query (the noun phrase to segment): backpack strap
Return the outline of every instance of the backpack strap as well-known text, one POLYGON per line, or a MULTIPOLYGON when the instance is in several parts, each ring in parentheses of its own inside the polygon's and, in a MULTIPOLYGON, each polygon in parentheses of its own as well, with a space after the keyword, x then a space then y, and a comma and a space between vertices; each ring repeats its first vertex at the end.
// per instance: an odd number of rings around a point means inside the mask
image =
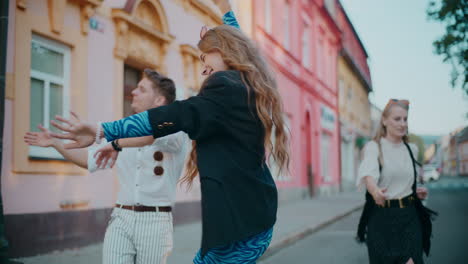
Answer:
POLYGON ((405 145, 408 150, 412 161, 414 177, 413 186, 412 184, 413 195, 416 195, 417 175, 416 163, 420 165, 415 159, 412 151, 411 148, 407 142, 404 142, 405 145))

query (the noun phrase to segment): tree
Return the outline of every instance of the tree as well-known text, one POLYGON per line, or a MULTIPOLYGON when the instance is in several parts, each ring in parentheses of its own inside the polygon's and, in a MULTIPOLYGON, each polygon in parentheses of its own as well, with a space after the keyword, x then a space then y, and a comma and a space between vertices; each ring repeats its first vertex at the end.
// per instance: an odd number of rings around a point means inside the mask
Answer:
POLYGON ((425 145, 423 140, 421 137, 414 134, 409 134, 408 137, 410 143, 414 143, 418 148, 418 156, 414 158, 421 164, 425 164, 424 163, 425 145))
POLYGON ((431 0, 428 8, 426 12, 430 19, 444 23, 446 26, 446 30, 445 35, 434 41, 435 53, 443 56, 443 61, 448 62, 452 65, 451 80, 452 87, 456 87, 459 79, 461 79, 461 86, 467 96, 468 94, 468 10, 468 0, 431 0))

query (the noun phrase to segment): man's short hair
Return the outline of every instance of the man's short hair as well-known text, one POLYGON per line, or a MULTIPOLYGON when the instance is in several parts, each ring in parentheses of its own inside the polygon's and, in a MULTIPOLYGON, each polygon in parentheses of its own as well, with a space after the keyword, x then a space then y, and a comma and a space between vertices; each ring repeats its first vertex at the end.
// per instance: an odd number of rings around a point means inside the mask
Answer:
POLYGON ((163 75, 162 75, 156 71, 149 69, 145 69, 143 73, 143 76, 148 79, 153 83, 153 88, 158 91, 161 95, 165 97, 167 105, 168 104, 172 103, 175 101, 176 95, 176 88, 173 80, 163 75))

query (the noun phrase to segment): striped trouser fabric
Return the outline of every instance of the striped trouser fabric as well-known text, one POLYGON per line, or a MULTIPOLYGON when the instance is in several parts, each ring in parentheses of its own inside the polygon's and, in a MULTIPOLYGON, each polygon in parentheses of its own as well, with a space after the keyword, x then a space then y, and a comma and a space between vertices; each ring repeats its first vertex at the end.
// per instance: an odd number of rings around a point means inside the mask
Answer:
POLYGON ((169 212, 136 212, 124 209, 114 208, 105 234, 103 250, 103 264, 165 264, 173 248, 173 233, 172 214, 169 212))

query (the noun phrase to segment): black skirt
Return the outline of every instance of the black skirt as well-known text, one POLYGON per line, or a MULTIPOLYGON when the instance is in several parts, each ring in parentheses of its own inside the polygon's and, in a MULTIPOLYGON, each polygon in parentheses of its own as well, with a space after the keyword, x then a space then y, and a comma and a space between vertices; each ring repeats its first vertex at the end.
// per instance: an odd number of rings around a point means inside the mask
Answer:
POLYGON ((405 264, 411 258, 415 264, 424 264, 423 259, 422 234, 421 225, 415 206, 411 206, 406 208, 383 208, 375 207, 372 211, 370 218, 369 217, 367 244, 370 264, 405 264))

